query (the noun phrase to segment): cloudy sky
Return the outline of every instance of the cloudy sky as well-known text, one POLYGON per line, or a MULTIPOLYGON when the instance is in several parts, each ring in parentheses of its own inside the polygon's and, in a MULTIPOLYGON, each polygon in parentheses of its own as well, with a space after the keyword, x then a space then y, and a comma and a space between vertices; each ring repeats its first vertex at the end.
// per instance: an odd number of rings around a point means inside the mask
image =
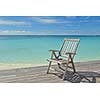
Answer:
POLYGON ((98 16, 0 16, 0 35, 100 35, 100 17, 98 16))

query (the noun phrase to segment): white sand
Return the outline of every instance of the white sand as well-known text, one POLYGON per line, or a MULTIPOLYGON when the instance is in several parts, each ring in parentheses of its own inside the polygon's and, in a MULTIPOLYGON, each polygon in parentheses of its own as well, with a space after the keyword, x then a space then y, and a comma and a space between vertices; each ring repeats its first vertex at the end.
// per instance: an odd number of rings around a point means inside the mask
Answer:
POLYGON ((0 70, 4 70, 8 69, 6 70, 11 69, 21 68, 25 68, 28 67, 26 68, 31 67, 42 66, 46 66, 48 64, 37 64, 39 65, 31 64, 0 64, 0 70))

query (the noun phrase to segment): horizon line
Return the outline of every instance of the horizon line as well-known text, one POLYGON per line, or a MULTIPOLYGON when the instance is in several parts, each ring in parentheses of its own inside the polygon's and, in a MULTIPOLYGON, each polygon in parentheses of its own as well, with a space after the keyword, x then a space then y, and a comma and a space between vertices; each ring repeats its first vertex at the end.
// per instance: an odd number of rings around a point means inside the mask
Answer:
MULTIPOLYGON (((24 35, 28 35, 33 36, 31 35, 36 36, 34 35, 39 36, 43 36, 41 35, 46 36, 56 36, 54 35, 61 36, 61 35, 65 36, 63 35, 68 36, 72 36, 70 35, 79 36, 100 36, 100 34, 50 34, 52 35, 48 34, 49 35, 45 34, 14 34, 16 35, 20 35, 18 36, 24 35)), ((7 34, 1 34, 0 36, 6 36, 7 35, 8 36, 7 34)), ((12 35, 15 35, 13 34, 9 34, 9 36, 12 35)))

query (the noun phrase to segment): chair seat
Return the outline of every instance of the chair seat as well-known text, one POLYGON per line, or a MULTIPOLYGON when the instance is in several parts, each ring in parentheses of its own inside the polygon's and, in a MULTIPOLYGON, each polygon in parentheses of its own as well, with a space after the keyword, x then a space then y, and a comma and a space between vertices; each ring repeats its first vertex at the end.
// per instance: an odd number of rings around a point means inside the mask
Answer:
POLYGON ((46 59, 49 61, 56 63, 63 64, 67 63, 67 60, 63 59, 57 59, 51 58, 53 59, 46 59))

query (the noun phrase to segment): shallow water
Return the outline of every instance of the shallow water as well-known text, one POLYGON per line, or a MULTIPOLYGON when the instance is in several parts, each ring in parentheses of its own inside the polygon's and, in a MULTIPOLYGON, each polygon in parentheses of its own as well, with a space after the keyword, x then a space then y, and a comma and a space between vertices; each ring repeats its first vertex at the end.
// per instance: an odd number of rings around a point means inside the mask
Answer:
POLYGON ((49 63, 46 60, 50 55, 48 51, 50 49, 60 49, 62 43, 64 38, 78 38, 80 39, 80 43, 78 49, 77 54, 75 58, 75 61, 85 61, 96 60, 100 60, 100 36, 29 36, 23 35, 25 36, 0 36, 0 65, 4 66, 11 65, 15 66, 16 65, 28 65, 26 66, 33 65, 41 65, 49 63))

